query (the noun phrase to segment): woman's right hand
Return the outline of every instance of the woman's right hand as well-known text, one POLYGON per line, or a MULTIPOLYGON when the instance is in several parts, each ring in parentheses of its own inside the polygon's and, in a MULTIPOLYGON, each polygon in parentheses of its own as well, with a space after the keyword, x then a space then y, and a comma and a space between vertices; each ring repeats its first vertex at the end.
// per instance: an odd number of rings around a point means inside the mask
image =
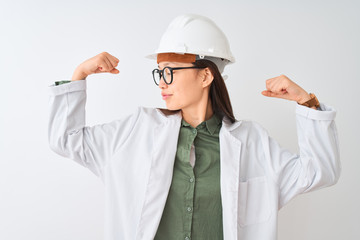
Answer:
POLYGON ((116 68, 120 60, 106 52, 103 52, 85 61, 78 66, 74 72, 73 76, 72 77, 72 81, 81 80, 85 80, 86 77, 92 74, 96 73, 107 72, 115 74, 119 74, 119 70, 117 69, 116 68))

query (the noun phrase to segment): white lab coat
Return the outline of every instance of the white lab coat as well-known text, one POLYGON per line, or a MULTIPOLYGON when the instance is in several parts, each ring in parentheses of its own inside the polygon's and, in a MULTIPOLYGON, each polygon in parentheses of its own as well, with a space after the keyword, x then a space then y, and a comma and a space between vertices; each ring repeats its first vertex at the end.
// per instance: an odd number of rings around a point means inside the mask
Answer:
MULTIPOLYGON (((142 240, 153 239, 160 221, 171 183, 178 136, 181 123, 181 112, 169 115, 158 109, 139 107, 135 113, 118 120, 89 127, 85 125, 86 79, 57 86, 51 85, 49 89, 50 95, 50 110, 48 134, 50 148, 59 155, 69 158, 88 168, 103 181, 105 189, 105 240, 142 240)), ((340 170, 338 138, 334 120, 336 113, 331 107, 321 104, 322 112, 298 105, 296 109, 296 119, 300 154, 294 154, 281 147, 260 125, 251 121, 238 121, 233 124, 225 118, 219 135, 221 172, 220 176, 223 220, 223 232, 225 240, 275 240, 277 236, 277 226, 278 210, 299 194, 335 184, 339 178, 340 170)))

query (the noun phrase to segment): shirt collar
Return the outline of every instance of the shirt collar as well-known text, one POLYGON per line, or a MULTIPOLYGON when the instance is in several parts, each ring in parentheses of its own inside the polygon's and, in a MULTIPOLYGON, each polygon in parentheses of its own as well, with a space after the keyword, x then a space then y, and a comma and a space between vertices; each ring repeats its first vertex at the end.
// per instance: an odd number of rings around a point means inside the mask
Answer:
MULTIPOLYGON (((198 129, 204 126, 206 126, 206 128, 211 135, 213 135, 215 132, 218 126, 222 121, 220 117, 216 114, 214 113, 211 118, 206 121, 203 122, 199 124, 196 128, 198 129)), ((188 127, 188 126, 192 128, 192 126, 183 119, 182 120, 182 126, 188 127)))

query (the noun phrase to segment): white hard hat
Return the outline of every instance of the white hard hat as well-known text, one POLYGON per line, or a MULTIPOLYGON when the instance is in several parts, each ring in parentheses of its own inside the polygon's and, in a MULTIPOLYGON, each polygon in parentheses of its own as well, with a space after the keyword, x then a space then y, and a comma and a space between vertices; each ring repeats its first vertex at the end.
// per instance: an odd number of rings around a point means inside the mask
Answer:
POLYGON ((225 65, 235 62, 235 59, 231 53, 229 43, 225 35, 222 31, 213 21, 206 17, 194 14, 185 14, 177 17, 171 22, 162 37, 158 48, 154 53, 146 56, 147 58, 156 59, 158 53, 164 53, 193 54, 197 55, 196 59, 207 59, 214 62, 218 67, 220 72, 223 72, 225 65))

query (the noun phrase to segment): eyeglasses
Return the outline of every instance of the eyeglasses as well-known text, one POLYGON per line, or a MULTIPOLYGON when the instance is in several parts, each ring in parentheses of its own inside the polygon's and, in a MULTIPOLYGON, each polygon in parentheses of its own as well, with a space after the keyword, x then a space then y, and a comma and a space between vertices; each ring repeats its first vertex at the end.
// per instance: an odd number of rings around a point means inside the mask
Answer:
POLYGON ((179 68, 164 67, 164 69, 163 70, 155 69, 152 71, 153 79, 156 85, 159 85, 161 77, 163 77, 164 81, 167 85, 170 85, 172 83, 173 79, 173 72, 174 70, 187 69, 198 69, 207 68, 205 67, 177 67, 179 68))

